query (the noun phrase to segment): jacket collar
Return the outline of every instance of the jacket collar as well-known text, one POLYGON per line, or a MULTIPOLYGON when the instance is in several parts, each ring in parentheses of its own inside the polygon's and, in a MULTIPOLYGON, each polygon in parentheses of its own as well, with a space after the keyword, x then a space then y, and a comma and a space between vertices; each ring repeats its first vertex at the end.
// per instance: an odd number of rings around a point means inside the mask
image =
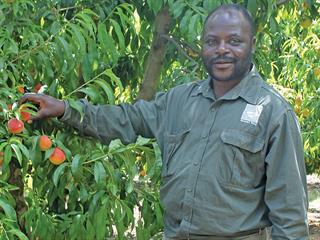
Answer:
MULTIPOLYGON (((234 100, 240 97, 246 101, 251 104, 257 104, 259 94, 261 86, 263 82, 262 78, 257 71, 255 66, 253 66, 250 72, 234 87, 230 90, 223 96, 218 100, 234 100)), ((206 80, 198 82, 194 92, 190 95, 195 96, 201 94, 205 97, 213 100, 217 100, 214 95, 213 90, 210 85, 211 78, 209 76, 206 80)))

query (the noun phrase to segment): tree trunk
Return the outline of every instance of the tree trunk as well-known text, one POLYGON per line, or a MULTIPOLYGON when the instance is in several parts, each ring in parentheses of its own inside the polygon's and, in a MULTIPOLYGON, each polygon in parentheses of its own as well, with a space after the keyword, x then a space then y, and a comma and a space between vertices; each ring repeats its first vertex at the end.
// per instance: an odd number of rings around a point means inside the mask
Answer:
POLYGON ((161 70, 163 62, 165 55, 167 40, 161 36, 168 34, 170 28, 171 18, 168 8, 163 8, 157 15, 155 21, 155 27, 153 39, 149 55, 146 64, 146 68, 140 90, 136 99, 152 100, 156 92, 158 82, 160 78, 161 70))
POLYGON ((14 159, 14 160, 10 162, 10 176, 7 182, 19 188, 16 190, 12 190, 11 193, 16 203, 15 210, 17 214, 17 216, 18 222, 20 226, 20 230, 25 233, 25 231, 24 220, 21 218, 27 209, 27 207, 24 196, 24 185, 23 178, 21 170, 17 165, 19 163, 15 163, 16 159, 14 159))

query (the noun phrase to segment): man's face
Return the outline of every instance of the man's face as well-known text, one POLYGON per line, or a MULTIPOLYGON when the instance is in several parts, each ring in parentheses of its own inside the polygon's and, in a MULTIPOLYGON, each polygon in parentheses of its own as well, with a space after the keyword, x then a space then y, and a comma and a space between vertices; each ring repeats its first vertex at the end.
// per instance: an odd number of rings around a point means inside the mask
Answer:
POLYGON ((246 19, 242 15, 242 14, 236 11, 230 11, 222 12, 217 12, 209 18, 204 28, 202 51, 202 58, 208 72, 213 79, 217 81, 240 81, 249 70, 251 65, 251 59, 255 44, 255 38, 251 36, 250 26, 246 19))

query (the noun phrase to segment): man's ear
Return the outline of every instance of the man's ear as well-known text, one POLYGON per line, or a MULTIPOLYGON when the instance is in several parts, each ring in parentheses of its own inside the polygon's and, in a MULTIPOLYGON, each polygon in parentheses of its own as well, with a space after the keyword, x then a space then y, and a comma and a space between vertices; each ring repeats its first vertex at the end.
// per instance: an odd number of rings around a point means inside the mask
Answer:
POLYGON ((254 37, 256 36, 252 37, 251 42, 251 53, 254 54, 256 47, 256 37, 254 37))

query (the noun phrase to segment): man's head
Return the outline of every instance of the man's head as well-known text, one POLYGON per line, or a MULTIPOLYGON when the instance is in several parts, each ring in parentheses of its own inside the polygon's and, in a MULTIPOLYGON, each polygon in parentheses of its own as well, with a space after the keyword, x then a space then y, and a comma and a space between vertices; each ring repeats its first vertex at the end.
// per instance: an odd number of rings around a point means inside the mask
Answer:
POLYGON ((230 4, 228 5, 222 5, 209 14, 204 25, 202 51, 202 58, 206 68, 212 79, 218 81, 240 81, 250 69, 252 56, 255 46, 254 26, 252 18, 245 8, 235 4, 230 4))

